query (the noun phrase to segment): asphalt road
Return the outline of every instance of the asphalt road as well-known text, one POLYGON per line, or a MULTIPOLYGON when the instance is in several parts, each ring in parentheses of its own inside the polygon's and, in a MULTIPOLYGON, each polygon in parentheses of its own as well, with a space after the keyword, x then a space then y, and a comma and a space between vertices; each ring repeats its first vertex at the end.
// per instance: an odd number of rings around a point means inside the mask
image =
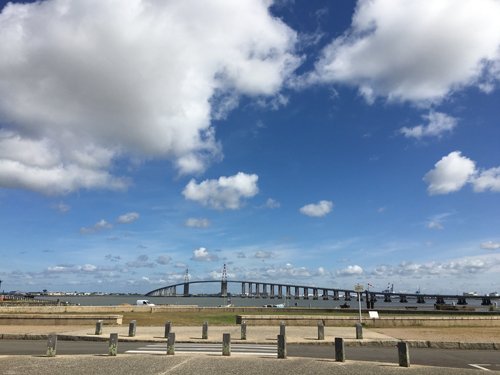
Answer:
MULTIPOLYGON (((410 348, 411 365, 417 365, 434 366, 454 368, 500 371, 500 352, 483 350, 458 350, 424 349, 410 348)), ((345 347, 347 360, 393 363, 397 364, 397 348, 363 347, 345 347)), ((46 342, 42 340, 0 340, 0 355, 19 355, 42 356, 46 351, 46 342)), ((63 341, 59 340, 57 346, 57 356, 78 354, 97 355, 105 355, 108 351, 108 344, 104 342, 84 341, 63 341)), ((287 348, 289 357, 295 357, 325 359, 334 359, 334 351, 333 346, 319 345, 293 345, 289 344, 287 348)), ((122 354, 128 351, 146 347, 147 343, 132 342, 134 343, 119 342, 118 353, 122 354)), ((175 348, 182 346, 188 348, 189 344, 177 344, 175 348)))

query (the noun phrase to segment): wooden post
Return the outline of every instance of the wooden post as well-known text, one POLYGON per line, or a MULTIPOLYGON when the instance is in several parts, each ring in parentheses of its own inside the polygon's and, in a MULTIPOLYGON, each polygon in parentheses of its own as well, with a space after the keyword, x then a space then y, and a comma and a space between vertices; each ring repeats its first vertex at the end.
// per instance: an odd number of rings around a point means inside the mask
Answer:
POLYGON ((129 324, 129 332, 128 336, 131 337, 135 337, 136 333, 136 320, 132 320, 129 324))
POLYGON ((339 362, 345 362, 345 359, 344 340, 345 339, 336 337, 335 340, 335 360, 339 362))
POLYGON ((222 355, 225 356, 230 356, 231 354, 231 340, 230 333, 223 333, 223 340, 222 355))
POLYGON ((283 321, 281 321, 280 324, 280 335, 281 335, 285 336, 286 334, 286 323, 283 321))
POLYGON ((277 358, 280 359, 286 359, 287 357, 286 340, 286 336, 281 334, 277 336, 277 346, 278 344, 277 353, 277 358))
POLYGON ((109 343, 109 351, 108 349, 109 356, 115 356, 117 355, 118 343, 118 334, 116 333, 112 333, 110 334, 109 343))
POLYGON ((53 333, 48 335, 47 345, 47 349, 46 353, 47 357, 54 357, 56 356, 57 338, 57 334, 53 333))
POLYGON ((317 325, 318 327, 318 340, 324 340, 324 325, 323 321, 318 321, 317 325))
POLYGON ((171 333, 172 327, 172 323, 169 321, 168 320, 165 324, 164 338, 168 338, 169 333, 171 333))
POLYGON ((398 350, 398 352, 399 366, 404 367, 410 367, 410 360, 408 343, 404 342, 398 342, 397 346, 398 350))
POLYGON ((100 335, 102 334, 103 322, 102 320, 99 320, 96 322, 95 335, 100 335))
POLYGON ((242 321, 241 326, 241 340, 246 340, 247 338, 247 325, 246 321, 242 321))
POLYGON ((361 323, 356 323, 356 339, 363 339, 363 328, 361 323))
POLYGON ((202 339, 208 339, 208 322, 205 321, 203 324, 202 329, 202 339))
POLYGON ((167 355, 174 355, 175 353, 175 334, 174 332, 170 332, 168 335, 167 346, 167 355))

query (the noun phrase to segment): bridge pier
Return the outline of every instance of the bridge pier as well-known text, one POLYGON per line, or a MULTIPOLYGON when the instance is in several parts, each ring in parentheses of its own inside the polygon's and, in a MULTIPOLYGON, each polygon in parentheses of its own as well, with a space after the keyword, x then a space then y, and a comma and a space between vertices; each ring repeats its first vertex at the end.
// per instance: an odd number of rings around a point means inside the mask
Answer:
POLYGON ((242 297, 246 297, 246 284, 247 283, 243 282, 241 284, 241 295, 242 297))
POLYGON ((398 302, 402 303, 406 303, 408 302, 407 300, 407 296, 405 295, 400 295, 400 301, 398 302))
POLYGON ((318 290, 317 288, 313 288, 313 300, 318 300, 318 290))
POLYGON ((183 296, 185 297, 189 297, 190 293, 189 292, 189 282, 185 282, 184 285, 183 292, 183 296))
POLYGON ((481 299, 483 300, 482 301, 481 305, 485 306, 489 306, 492 305, 491 298, 489 297, 485 297, 481 299))
POLYGON ((440 296, 437 296, 436 299, 436 303, 434 304, 439 305, 443 305, 445 304, 444 297, 440 296))
POLYGON ((283 298, 283 287, 282 285, 278 285, 278 298, 281 299, 283 298))
POLYGON ((351 296, 349 291, 344 291, 344 299, 345 301, 349 301, 351 300, 351 296))
POLYGON ((276 298, 275 297, 275 286, 274 284, 270 284, 269 297, 272 299, 276 298))
POLYGON ((263 298, 269 297, 268 296, 268 291, 267 293, 268 288, 268 284, 263 284, 262 293, 263 298))
POLYGON ((420 304, 426 303, 426 302, 423 296, 417 296, 417 303, 420 304))
POLYGON ((291 299, 291 286, 288 286, 287 284, 286 289, 286 297, 287 299, 291 299))
POLYGON ((295 294, 294 298, 296 299, 300 299, 300 288, 297 286, 295 286, 295 294))
POLYGON ((391 295, 389 294, 384 294, 384 302, 392 302, 391 295))
POLYGON ((328 291, 327 289, 323 289, 322 294, 322 299, 324 300, 328 300, 328 291))
POLYGON ((309 299, 309 294, 308 289, 309 288, 305 287, 303 289, 303 298, 305 299, 309 299))
POLYGON ((461 297, 461 299, 459 296, 458 300, 457 305, 466 305, 468 304, 465 297, 461 297))
POLYGON ((255 298, 260 298, 260 283, 255 283, 255 298))
POLYGON ((333 300, 337 301, 337 300, 341 299, 339 297, 339 292, 338 290, 334 290, 333 293, 333 300))

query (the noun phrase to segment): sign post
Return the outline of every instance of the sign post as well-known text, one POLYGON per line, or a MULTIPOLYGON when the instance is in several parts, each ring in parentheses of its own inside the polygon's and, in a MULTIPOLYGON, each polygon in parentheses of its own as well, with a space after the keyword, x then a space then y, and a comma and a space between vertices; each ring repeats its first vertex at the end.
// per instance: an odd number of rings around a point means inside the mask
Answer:
POLYGON ((354 287, 355 292, 357 292, 358 299, 359 315, 359 322, 362 323, 361 306, 361 294, 364 290, 364 286, 363 285, 358 283, 354 287))

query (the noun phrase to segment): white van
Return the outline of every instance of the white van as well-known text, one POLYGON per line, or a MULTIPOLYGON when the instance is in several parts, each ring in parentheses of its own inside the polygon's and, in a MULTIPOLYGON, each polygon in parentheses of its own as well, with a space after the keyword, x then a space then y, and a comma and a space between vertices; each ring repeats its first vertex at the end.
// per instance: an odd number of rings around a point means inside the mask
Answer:
POLYGON ((141 306, 154 306, 156 305, 152 303, 148 300, 137 300, 136 303, 136 305, 141 306))

